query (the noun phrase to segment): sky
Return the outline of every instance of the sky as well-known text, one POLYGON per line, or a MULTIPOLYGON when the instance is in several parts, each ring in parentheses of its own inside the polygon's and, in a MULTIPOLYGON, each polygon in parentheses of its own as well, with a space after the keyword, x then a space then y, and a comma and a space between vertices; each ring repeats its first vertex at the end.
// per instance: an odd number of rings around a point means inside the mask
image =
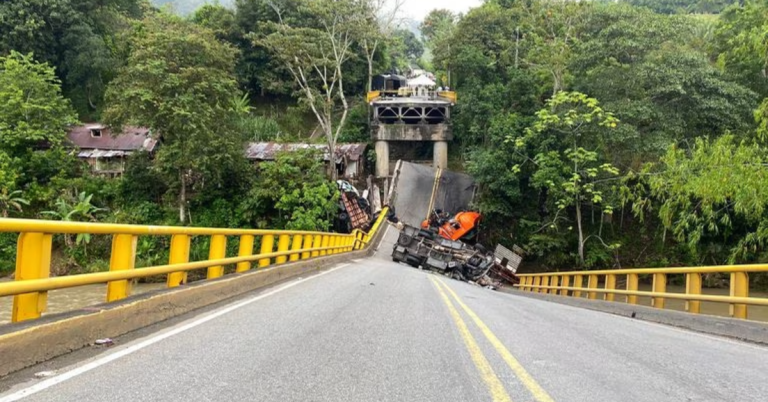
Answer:
POLYGON ((438 8, 444 8, 449 9, 455 12, 466 12, 472 7, 476 7, 482 4, 482 0, 405 0, 403 7, 403 12, 404 16, 420 21, 432 10, 438 8))

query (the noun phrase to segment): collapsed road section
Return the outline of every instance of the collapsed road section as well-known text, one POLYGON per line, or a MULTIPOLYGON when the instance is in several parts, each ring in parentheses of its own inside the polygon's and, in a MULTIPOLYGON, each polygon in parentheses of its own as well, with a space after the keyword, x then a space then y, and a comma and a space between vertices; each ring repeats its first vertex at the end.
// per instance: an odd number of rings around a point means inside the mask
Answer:
POLYGON ((515 273, 522 259, 520 254, 507 249, 501 245, 497 245, 495 251, 490 251, 480 243, 482 214, 470 209, 477 187, 472 177, 463 174, 400 161, 397 166, 389 199, 390 205, 394 205, 397 212, 397 226, 400 232, 392 250, 392 260, 418 268, 437 272, 453 278, 493 288, 516 283, 515 273))

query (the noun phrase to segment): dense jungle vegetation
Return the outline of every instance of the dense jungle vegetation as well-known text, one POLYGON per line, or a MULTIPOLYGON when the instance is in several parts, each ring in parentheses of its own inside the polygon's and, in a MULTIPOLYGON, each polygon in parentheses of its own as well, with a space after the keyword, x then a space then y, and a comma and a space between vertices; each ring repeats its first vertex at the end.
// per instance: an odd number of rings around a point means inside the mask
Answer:
MULTIPOLYGON (((312 155, 283 155, 275 162, 254 169, 241 153, 244 142, 304 139, 315 130, 326 143, 368 140, 367 111, 363 97, 373 73, 412 68, 427 68, 460 95, 453 119, 452 165, 475 176, 481 188, 476 207, 485 215, 484 243, 518 244, 526 249, 529 267, 560 269, 765 262, 768 237, 768 175, 768 0, 737 2, 710 0, 635 0, 629 1, 491 0, 463 15, 435 9, 421 23, 419 36, 407 29, 391 0, 236 0, 232 5, 206 4, 183 16, 143 0, 15 0, 0 3, 0 213, 6 217, 216 226, 328 229, 336 191, 312 155), (91 175, 65 144, 67 127, 80 121, 102 121, 115 127, 125 124, 149 126, 164 137, 155 155, 133 155, 122 178, 108 179, 91 175)), ((109 239, 56 239, 71 245, 56 257, 60 272, 105 269, 109 239)), ((137 266, 162 262, 167 251, 162 239, 142 239, 137 266)), ((13 270, 14 236, 0 236, 0 272, 13 270)), ((208 252, 203 243, 194 246, 192 259, 208 252)))

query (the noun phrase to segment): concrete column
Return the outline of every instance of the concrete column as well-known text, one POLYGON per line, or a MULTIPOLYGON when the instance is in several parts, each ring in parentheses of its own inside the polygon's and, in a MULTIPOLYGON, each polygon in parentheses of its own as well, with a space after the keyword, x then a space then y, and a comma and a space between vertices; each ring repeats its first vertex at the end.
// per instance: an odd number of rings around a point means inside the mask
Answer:
POLYGON ((389 177, 389 145, 387 141, 376 141, 375 145, 375 149, 377 158, 376 163, 376 177, 389 177))
POLYGON ((447 169, 448 165, 448 145, 446 141, 437 141, 434 143, 433 158, 433 164, 435 168, 447 169))

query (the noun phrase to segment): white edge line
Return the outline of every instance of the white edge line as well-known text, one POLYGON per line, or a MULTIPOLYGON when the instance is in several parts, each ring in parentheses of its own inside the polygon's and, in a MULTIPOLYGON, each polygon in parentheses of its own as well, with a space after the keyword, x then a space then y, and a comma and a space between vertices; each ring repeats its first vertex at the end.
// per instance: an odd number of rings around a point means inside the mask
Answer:
POLYGON ((0 402, 12 402, 17 401, 85 373, 166 339, 186 331, 245 306, 305 282, 335 271, 350 265, 351 264, 343 264, 336 267, 309 277, 297 280, 278 288, 232 305, 169 331, 150 338, 131 346, 54 377, 48 379, 4 397, 0 398, 0 402))
MULTIPOLYGON (((381 238, 382 239, 386 238, 386 237, 391 226, 392 225, 387 224, 387 226, 383 235, 381 238)), ((382 242, 380 241, 376 248, 375 253, 377 253, 380 247, 382 242)), ((0 402, 2 402, 1 400, 0 402)))

